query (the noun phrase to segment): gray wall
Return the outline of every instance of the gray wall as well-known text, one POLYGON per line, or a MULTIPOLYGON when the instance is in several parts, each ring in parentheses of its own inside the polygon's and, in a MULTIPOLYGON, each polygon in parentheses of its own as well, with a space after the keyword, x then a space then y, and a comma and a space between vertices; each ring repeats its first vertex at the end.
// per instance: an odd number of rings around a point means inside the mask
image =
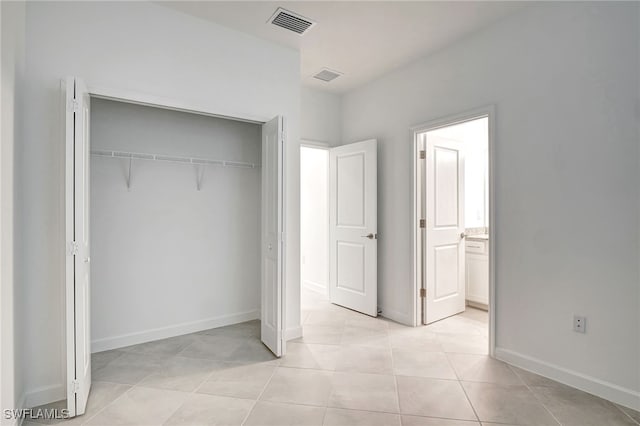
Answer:
MULTIPOLYGON (((133 160, 131 190, 127 191, 126 178, 128 160, 92 156, 91 165, 92 350, 97 351, 250 319, 258 318, 260 306, 259 240, 260 230, 260 170, 213 166, 205 166, 200 192, 196 187, 196 168, 192 165, 133 160)), ((198 115, 93 98, 91 108, 91 150, 115 150, 260 163, 261 126, 198 115)))
POLYGON ((332 146, 341 145, 342 115, 341 96, 336 94, 321 91, 306 87, 302 87, 301 92, 301 139, 318 142, 324 142, 332 146))
POLYGON ((345 95, 343 102, 343 142, 379 138, 379 286, 383 315, 409 323, 412 301, 411 254, 411 139, 410 126, 490 104, 496 104, 495 191, 497 346, 502 356, 616 399, 637 404, 640 387, 639 201, 637 185, 640 181, 638 120, 639 40, 638 3, 558 3, 533 6, 433 55, 345 95), (588 316, 587 334, 572 333, 573 313, 588 316))

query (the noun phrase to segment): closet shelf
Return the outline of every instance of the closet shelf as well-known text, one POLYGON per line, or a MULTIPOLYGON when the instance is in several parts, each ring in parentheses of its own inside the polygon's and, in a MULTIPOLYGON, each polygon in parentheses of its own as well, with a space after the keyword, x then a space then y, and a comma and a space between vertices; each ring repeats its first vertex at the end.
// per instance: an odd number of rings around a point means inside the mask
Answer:
POLYGON ((255 164, 245 162, 199 158, 161 155, 157 154, 141 153, 118 151, 111 151, 93 150, 90 155, 128 160, 128 168, 126 178, 126 185, 128 190, 131 191, 132 175, 132 166, 133 160, 159 161, 194 165, 196 170, 196 190, 201 191, 202 183, 204 176, 204 166, 211 165, 225 167, 253 169, 259 167, 255 164))
POLYGON ((222 160, 201 158, 189 157, 172 156, 156 154, 119 151, 109 151, 95 150, 90 153, 96 156, 140 160, 161 161, 185 164, 202 165, 215 165, 225 167, 248 168, 257 168, 258 166, 253 163, 243 162, 228 160, 222 160))

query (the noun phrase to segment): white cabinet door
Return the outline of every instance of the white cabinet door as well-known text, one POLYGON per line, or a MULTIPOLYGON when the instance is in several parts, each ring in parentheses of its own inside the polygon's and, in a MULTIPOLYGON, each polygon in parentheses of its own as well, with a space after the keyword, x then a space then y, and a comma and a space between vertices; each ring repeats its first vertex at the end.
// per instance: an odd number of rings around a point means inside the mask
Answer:
POLYGON ((91 386, 90 290, 89 197, 89 167, 90 163, 89 126, 90 97, 85 84, 78 78, 69 77, 63 83, 65 90, 66 128, 65 187, 65 227, 67 246, 66 269, 65 269, 67 363, 67 407, 71 417, 84 414, 91 386))
POLYGON ((377 143, 375 139, 336 147, 330 150, 330 298, 331 302, 372 316, 377 316, 377 143))
POLYGON ((463 142, 427 134, 426 149, 426 218, 425 229, 426 239, 424 255, 426 296, 425 301, 425 320, 427 324, 464 311, 465 307, 465 251, 463 235, 465 230, 464 225, 464 161, 463 142))
POLYGON ((484 305, 488 305, 489 281, 489 267, 487 247, 485 242, 467 242, 466 265, 466 287, 467 289, 466 300, 484 305), (479 246, 483 249, 481 254, 469 250, 479 246))
POLYGON ((261 341, 277 356, 283 356, 285 351, 283 327, 283 300, 284 296, 283 281, 283 256, 284 246, 283 229, 283 195, 284 121, 282 117, 276 117, 262 126, 262 190, 261 213, 262 217, 261 258, 261 341))

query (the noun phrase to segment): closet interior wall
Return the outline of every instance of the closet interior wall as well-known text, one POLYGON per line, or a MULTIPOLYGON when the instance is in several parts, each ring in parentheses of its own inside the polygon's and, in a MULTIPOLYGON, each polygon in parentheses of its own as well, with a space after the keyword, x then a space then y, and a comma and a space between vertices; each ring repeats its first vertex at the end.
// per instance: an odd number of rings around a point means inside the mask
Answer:
POLYGON ((261 125, 108 100, 93 98, 91 108, 91 240, 91 316, 92 348, 94 352, 259 318, 260 302, 260 234, 261 125), (197 164, 103 156, 107 152, 137 153, 173 157, 204 159, 254 164, 255 168, 215 164, 197 164))

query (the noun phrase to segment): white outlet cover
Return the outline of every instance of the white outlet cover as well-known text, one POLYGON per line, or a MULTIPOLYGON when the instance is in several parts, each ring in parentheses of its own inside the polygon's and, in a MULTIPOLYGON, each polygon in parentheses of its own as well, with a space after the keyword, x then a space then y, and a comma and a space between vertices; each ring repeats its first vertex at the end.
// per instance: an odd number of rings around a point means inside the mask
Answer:
POLYGON ((574 314, 573 323, 573 329, 575 332, 584 333, 586 332, 586 317, 575 315, 574 314))

